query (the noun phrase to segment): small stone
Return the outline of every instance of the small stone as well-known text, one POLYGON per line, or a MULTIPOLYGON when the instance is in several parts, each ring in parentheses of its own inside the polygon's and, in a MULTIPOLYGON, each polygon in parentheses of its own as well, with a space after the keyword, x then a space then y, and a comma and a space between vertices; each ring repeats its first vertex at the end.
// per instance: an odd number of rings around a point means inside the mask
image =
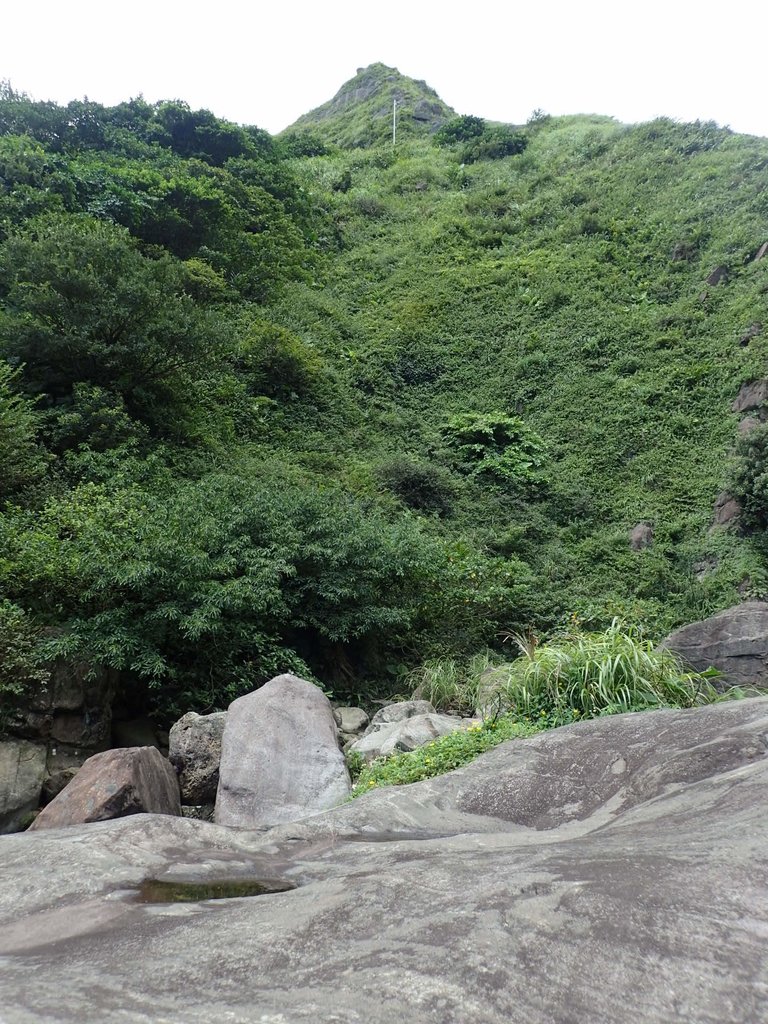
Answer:
POLYGON ((355 707, 338 707, 334 709, 334 717, 341 733, 354 734, 363 732, 370 723, 370 719, 367 713, 362 709, 355 707))
POLYGON ((710 273, 706 279, 706 285, 715 286, 721 283, 727 283, 728 277, 728 268, 724 265, 717 265, 710 273))
POLYGON ((640 522, 632 530, 630 534, 630 546, 632 550, 637 551, 643 550, 651 547, 653 543, 654 533, 652 526, 646 522, 640 522))

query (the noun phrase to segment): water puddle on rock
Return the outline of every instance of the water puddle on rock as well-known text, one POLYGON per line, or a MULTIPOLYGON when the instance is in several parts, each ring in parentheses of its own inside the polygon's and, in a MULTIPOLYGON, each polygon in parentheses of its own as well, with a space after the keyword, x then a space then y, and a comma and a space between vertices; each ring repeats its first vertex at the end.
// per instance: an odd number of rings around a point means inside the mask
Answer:
POLYGON ((138 890, 138 901, 145 904, 166 903, 188 903, 212 900, 259 896, 290 891, 296 888, 295 884, 284 879, 245 879, 186 881, 148 879, 142 883, 138 890))

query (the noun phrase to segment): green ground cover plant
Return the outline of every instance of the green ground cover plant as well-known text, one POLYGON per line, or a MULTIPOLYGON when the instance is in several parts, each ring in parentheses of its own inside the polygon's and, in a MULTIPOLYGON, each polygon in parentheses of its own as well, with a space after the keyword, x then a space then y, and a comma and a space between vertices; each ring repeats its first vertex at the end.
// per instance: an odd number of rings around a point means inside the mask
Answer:
POLYGON ((378 786, 402 785, 427 779, 453 770, 471 762, 480 754, 507 740, 522 738, 533 735, 543 727, 539 723, 518 721, 510 716, 503 716, 454 732, 413 751, 378 759, 364 766, 354 760, 351 764, 354 784, 353 798, 378 786))

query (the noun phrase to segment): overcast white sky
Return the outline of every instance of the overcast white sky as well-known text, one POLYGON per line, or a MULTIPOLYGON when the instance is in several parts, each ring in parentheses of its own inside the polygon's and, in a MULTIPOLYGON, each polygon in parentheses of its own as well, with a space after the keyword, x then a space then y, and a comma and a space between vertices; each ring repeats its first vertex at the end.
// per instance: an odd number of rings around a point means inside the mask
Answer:
POLYGON ((276 0, 235 3, 230 0, 128 0, 35 0, 27 4, 5 0, 0 11, 0 76, 37 99, 68 100, 85 96, 109 105, 142 93, 148 101, 176 97, 232 120, 279 131, 303 113, 329 99, 357 68, 379 60, 413 77, 425 79, 457 112, 522 123, 536 107, 553 114, 590 112, 613 115, 622 121, 646 120, 662 114, 684 120, 713 119, 738 131, 768 136, 768 88, 766 62, 768 0, 571 0, 446 1, 386 0, 373 4, 360 0, 276 0))

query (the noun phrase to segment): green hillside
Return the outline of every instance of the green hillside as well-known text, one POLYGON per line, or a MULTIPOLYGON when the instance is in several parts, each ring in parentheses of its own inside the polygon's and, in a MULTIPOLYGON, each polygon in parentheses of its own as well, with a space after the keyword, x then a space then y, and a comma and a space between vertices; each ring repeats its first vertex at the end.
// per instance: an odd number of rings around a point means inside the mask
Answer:
POLYGON ((522 129, 456 116, 428 87, 374 64, 277 139, 174 103, 40 105, 6 87, 0 103, 0 661, 6 695, 36 683, 42 659, 55 655, 115 667, 126 690, 145 695, 161 716, 216 707, 283 669, 313 673, 339 695, 363 699, 402 688, 403 673, 434 655, 470 656, 515 630, 548 631, 574 619, 600 629, 618 614, 654 636, 768 588, 762 530, 747 532, 766 510, 762 430, 749 435, 740 480, 733 480, 739 420, 761 410, 730 411, 741 386, 765 376, 768 258, 758 258, 768 237, 768 143, 706 123, 623 126, 606 117, 533 117, 522 129), (731 483, 748 507, 741 527, 714 524, 714 501, 731 483), (391 146, 392 99, 400 106, 398 145, 391 146), (630 532, 641 524, 645 546, 630 543, 630 532))

